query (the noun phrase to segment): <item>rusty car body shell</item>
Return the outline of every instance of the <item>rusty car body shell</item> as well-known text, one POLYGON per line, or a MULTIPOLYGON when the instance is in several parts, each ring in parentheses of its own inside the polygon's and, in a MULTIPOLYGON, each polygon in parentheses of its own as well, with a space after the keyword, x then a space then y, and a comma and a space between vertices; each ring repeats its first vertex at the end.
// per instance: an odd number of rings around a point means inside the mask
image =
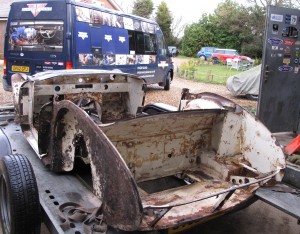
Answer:
POLYGON ((230 212, 245 205, 252 200, 255 189, 273 179, 281 180, 285 166, 285 159, 282 150, 272 135, 263 124, 252 115, 236 104, 220 96, 211 93, 191 94, 184 89, 178 110, 154 115, 141 112, 144 100, 144 81, 137 77, 117 71, 81 70, 42 72, 31 77, 20 74, 16 74, 12 77, 15 109, 24 135, 44 164, 51 170, 58 172, 68 172, 74 169, 75 159, 79 158, 91 168, 93 191, 102 203, 103 220, 112 227, 126 231, 141 230, 157 230, 175 227, 197 221, 205 221, 230 212))

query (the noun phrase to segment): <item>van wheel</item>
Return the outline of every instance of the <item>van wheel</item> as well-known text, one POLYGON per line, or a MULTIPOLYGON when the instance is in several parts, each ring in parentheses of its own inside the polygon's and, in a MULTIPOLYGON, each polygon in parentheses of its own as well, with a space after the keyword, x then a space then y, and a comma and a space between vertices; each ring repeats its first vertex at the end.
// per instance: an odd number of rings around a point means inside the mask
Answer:
POLYGON ((168 91, 169 89, 170 91, 171 79, 170 72, 169 72, 166 78, 166 83, 164 87, 164 90, 168 91))
POLYGON ((39 234, 41 226, 41 211, 40 207, 38 189, 33 169, 28 159, 24 156, 20 154, 4 156, 0 157, 0 209, 2 233, 7 234, 39 234))

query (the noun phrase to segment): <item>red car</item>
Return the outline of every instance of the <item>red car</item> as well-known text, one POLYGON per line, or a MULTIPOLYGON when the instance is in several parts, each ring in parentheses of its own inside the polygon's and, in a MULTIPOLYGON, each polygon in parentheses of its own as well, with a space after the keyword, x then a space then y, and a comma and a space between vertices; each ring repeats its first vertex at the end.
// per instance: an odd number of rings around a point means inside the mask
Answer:
POLYGON ((219 60, 221 62, 226 63, 226 59, 231 59, 238 58, 244 60, 249 60, 247 61, 252 62, 252 59, 250 57, 239 55, 239 54, 236 50, 232 49, 216 49, 214 53, 212 54, 212 58, 214 61, 219 60))

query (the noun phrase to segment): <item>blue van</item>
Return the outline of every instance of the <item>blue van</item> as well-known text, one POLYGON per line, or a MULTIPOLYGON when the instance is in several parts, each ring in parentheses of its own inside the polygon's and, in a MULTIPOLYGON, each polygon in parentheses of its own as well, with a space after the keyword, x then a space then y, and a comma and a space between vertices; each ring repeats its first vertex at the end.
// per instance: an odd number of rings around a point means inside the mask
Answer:
POLYGON ((19 72, 31 75, 42 71, 64 69, 76 69, 80 68, 109 70, 118 69, 126 73, 135 74, 144 79, 149 84, 157 83, 166 90, 170 90, 170 83, 173 78, 173 65, 167 49, 163 34, 158 24, 151 20, 111 10, 80 2, 80 0, 47 0, 45 1, 25 1, 12 3, 9 15, 5 37, 4 56, 4 67, 3 86, 5 90, 11 91, 11 78, 12 74, 19 72))

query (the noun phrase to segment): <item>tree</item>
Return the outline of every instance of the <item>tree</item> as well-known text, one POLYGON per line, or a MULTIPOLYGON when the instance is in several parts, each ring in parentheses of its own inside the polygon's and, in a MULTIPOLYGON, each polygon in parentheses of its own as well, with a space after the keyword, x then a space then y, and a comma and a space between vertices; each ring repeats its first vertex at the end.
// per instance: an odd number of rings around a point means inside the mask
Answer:
POLYGON ((158 7, 157 9, 156 16, 156 21, 159 25, 161 29, 164 34, 164 36, 168 45, 174 44, 174 38, 171 32, 171 26, 173 19, 167 6, 166 2, 162 1, 158 7))
POLYGON ((213 44, 214 39, 214 35, 215 25, 212 24, 212 17, 214 16, 203 14, 201 19, 200 19, 198 23, 194 23, 190 25, 185 28, 184 35, 182 39, 182 44, 181 53, 187 56, 194 56, 196 55, 198 50, 203 46, 215 46, 214 42, 213 44))
MULTIPOLYGON (((256 25, 253 25, 253 20, 257 21, 252 16, 252 12, 247 8, 231 0, 225 0, 224 2, 219 4, 215 11, 215 22, 219 28, 223 28, 226 29, 226 38, 223 38, 221 46, 232 46, 232 48, 236 49, 241 52, 244 52, 246 45, 249 46, 253 40, 255 35, 254 32, 257 28, 256 25)), ((261 21, 259 23, 261 26, 261 21)))
POLYGON ((267 6, 270 5, 282 7, 295 8, 299 8, 300 6, 300 0, 247 0, 250 5, 248 9, 250 13, 250 23, 253 36, 252 41, 249 45, 250 46, 245 46, 244 49, 245 53, 250 54, 255 54, 257 58, 258 57, 262 57, 262 50, 264 41, 265 29, 265 24, 264 24, 266 15, 267 6))
POLYGON ((135 0, 133 7, 132 14, 146 18, 150 18, 151 15, 154 9, 154 5, 152 1, 153 0, 135 0))
POLYGON ((184 30, 186 26, 186 23, 183 23, 183 20, 181 16, 175 19, 174 17, 173 20, 171 27, 171 33, 173 37, 174 41, 174 45, 178 45, 177 46, 180 44, 181 38, 183 35, 184 30))
POLYGON ((269 5, 278 6, 293 8, 299 8, 300 4, 300 1, 298 0, 247 0, 247 2, 254 6, 258 7, 257 6, 265 8, 269 5))
POLYGON ((265 21, 266 9, 263 7, 256 6, 252 6, 247 8, 249 12, 249 20, 248 27, 251 32, 251 41, 249 42, 245 42, 242 48, 243 53, 253 57, 260 58, 262 57, 264 39, 265 29, 265 21))
POLYGON ((265 31, 265 25, 266 9, 267 5, 290 7, 296 8, 300 6, 300 0, 248 0, 249 5, 247 6, 242 5, 232 0, 225 0, 218 5, 213 14, 209 15, 202 15, 202 16, 198 23, 186 27, 184 36, 182 40, 182 48, 181 52, 185 55, 190 56, 195 56, 198 50, 203 46, 213 46, 221 48, 229 48, 236 49, 243 54, 247 55, 254 58, 261 58, 262 56, 265 31))

